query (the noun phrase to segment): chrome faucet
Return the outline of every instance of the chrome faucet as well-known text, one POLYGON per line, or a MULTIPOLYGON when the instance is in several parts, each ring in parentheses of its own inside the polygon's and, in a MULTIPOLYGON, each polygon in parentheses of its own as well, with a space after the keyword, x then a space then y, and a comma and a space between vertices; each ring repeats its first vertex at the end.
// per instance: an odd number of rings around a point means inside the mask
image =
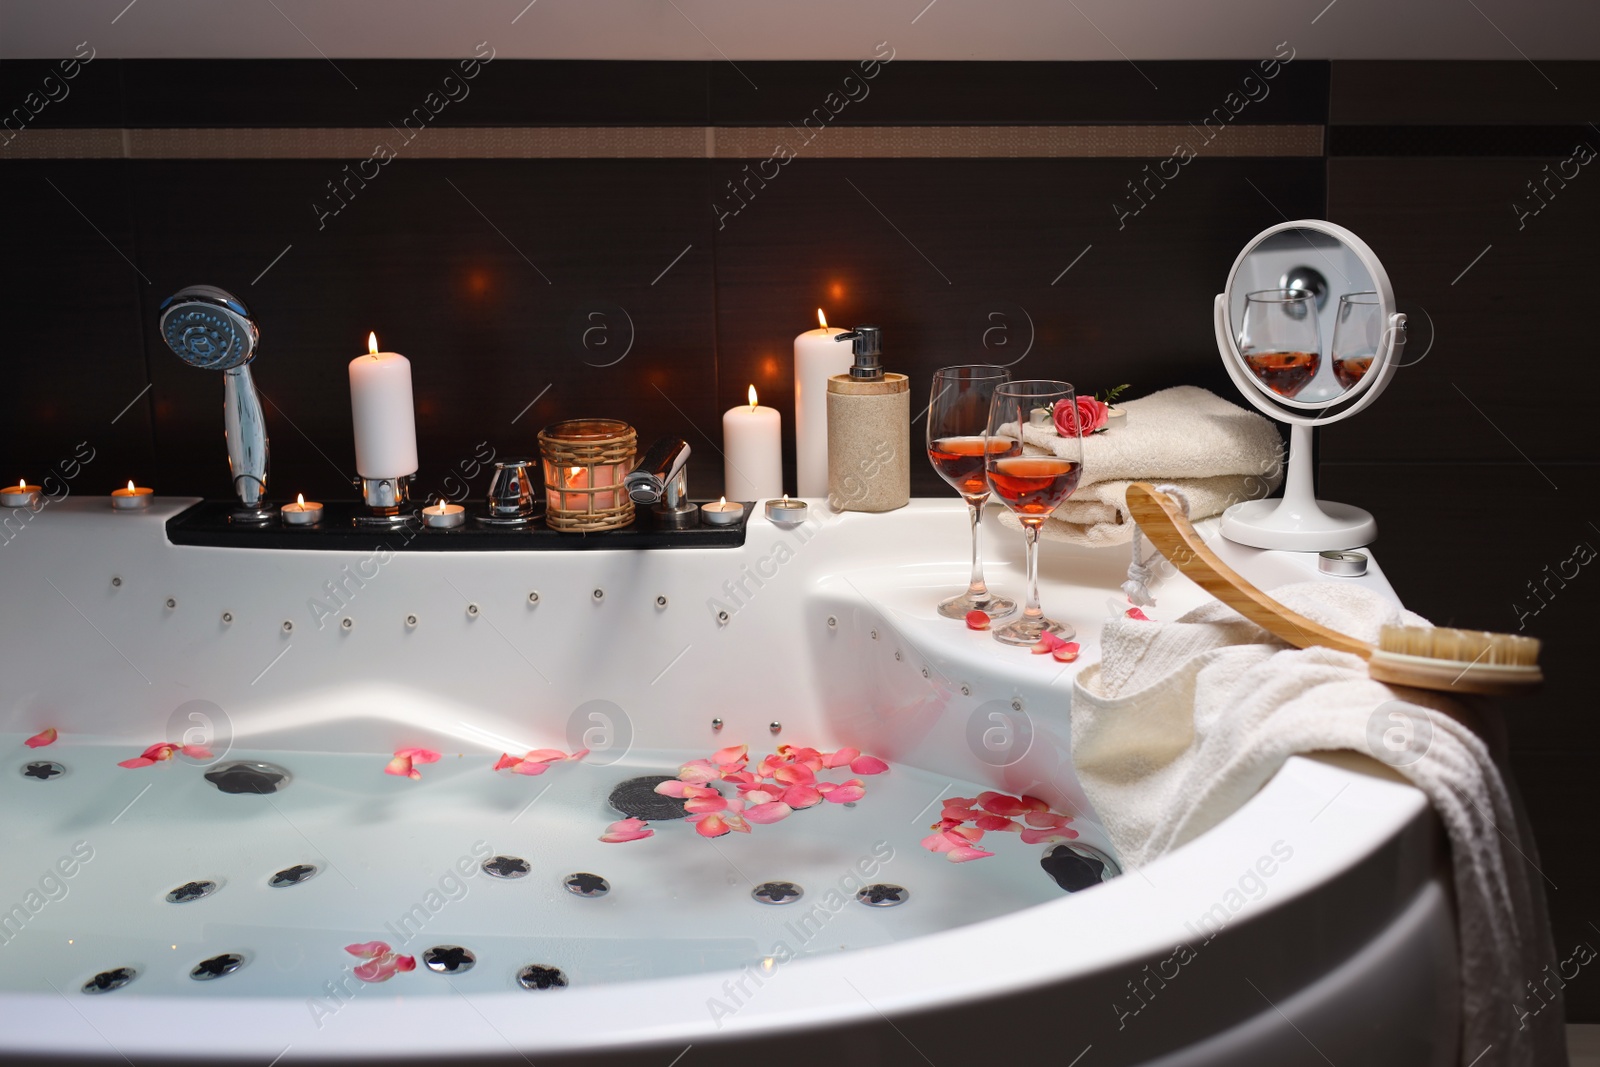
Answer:
POLYGON ((624 477, 624 486, 635 503, 650 503, 657 524, 671 528, 679 528, 696 525, 699 511, 688 499, 686 462, 691 451, 687 442, 681 438, 665 437, 656 441, 638 462, 633 470, 624 477))
POLYGON ((189 366, 224 371, 225 433, 233 487, 239 501, 232 514, 236 522, 268 522, 274 514, 264 501, 268 466, 268 440, 262 410, 247 364, 254 358, 260 331, 242 301, 223 290, 208 286, 191 286, 169 297, 160 307, 160 331, 168 346, 189 366))

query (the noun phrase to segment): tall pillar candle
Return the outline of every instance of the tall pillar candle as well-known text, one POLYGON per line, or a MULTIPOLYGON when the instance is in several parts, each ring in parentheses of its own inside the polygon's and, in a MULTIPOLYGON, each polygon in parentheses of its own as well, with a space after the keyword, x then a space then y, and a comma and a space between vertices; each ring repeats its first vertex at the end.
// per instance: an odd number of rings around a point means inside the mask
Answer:
POLYGON ((725 497, 733 501, 758 500, 782 493, 781 433, 781 415, 775 408, 759 406, 753 384, 748 391, 748 404, 729 409, 723 416, 725 471, 725 497))
POLYGON ((843 329, 828 326, 821 308, 817 311, 820 327, 797 335, 793 341, 797 483, 797 495, 803 497, 824 497, 828 491, 827 422, 826 396, 828 379, 834 375, 846 373, 852 361, 851 346, 833 340, 843 329))
POLYGON ((410 361, 398 354, 378 351, 376 339, 373 333, 369 338, 369 354, 350 361, 349 370, 357 474, 365 479, 392 479, 414 474, 418 468, 410 361))

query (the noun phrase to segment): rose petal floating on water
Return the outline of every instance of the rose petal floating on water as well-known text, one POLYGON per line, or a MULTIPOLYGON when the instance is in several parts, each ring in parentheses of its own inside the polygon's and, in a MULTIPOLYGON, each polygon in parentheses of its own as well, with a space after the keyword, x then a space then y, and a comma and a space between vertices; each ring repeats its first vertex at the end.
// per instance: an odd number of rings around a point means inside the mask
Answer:
POLYGON ((712 755, 710 762, 719 765, 741 763, 748 759, 748 744, 732 745, 719 750, 712 755))
POLYGON ((52 726, 27 739, 24 743, 28 748, 36 748, 48 745, 56 741, 58 737, 58 730, 52 726))
POLYGON ((832 784, 822 784, 817 787, 829 803, 848 803, 858 801, 863 798, 865 794, 864 783, 859 779, 852 779, 844 783, 832 784))
POLYGON ((390 952, 391 948, 387 943, 379 941, 352 944, 345 947, 346 952, 367 959, 373 959, 378 958, 390 952))
POLYGON ((946 859, 951 862, 959 863, 991 857, 993 853, 974 847, 965 847, 952 850, 946 853, 946 859))
POLYGON ((752 822, 765 825, 778 822, 792 814, 793 810, 788 804, 775 800, 752 804, 745 812, 745 816, 752 822))
POLYGON ((691 817, 697 833, 701 836, 711 838, 723 836, 730 832, 731 828, 727 820, 722 814, 713 813, 691 817))
POLYGON ((831 753, 827 753, 822 756, 823 765, 827 768, 835 768, 847 765, 861 754, 858 749, 846 747, 831 753))
POLYGON ((886 772, 889 768, 886 762, 876 757, 868 755, 864 755, 850 761, 849 767, 853 774, 874 775, 886 772))
POLYGON ((1069 840, 1079 836, 1075 830, 1063 827, 1050 829, 1024 829, 1020 834, 1023 844, 1037 844, 1069 840))
POLYGON ((412 747, 396 750, 395 755, 408 757, 415 763, 425 764, 437 762, 442 758, 439 752, 424 748, 412 747))
POLYGON ((822 801, 824 795, 813 785, 795 785, 786 790, 783 795, 783 802, 795 809, 802 809, 814 806, 822 801))
POLYGON ((621 843, 650 837, 654 835, 654 830, 648 827, 646 821, 635 818, 628 818, 610 824, 599 840, 608 843, 621 843))

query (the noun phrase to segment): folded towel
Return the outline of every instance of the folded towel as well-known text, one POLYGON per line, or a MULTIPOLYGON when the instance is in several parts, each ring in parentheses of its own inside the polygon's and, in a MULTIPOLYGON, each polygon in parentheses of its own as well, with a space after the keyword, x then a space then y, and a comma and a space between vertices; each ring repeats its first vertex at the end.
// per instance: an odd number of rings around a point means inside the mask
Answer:
MULTIPOLYGON (((1042 538, 1091 545, 1126 544, 1132 537, 1133 524, 1126 509, 1126 488, 1134 481, 1168 482, 1184 494, 1194 521, 1221 513, 1231 504, 1268 495, 1281 482, 1281 438, 1271 421, 1196 386, 1177 386, 1119 404, 1127 413, 1127 426, 1088 436, 1083 442, 1083 478, 1076 491, 1041 528, 1042 538)), ((1062 440, 1050 428, 1029 426, 1024 429, 1024 443, 1030 453, 1055 453, 1062 440)), ((1003 512, 1000 521, 1016 529, 1020 525, 1014 514, 1003 512)))
MULTIPOLYGON (((1242 806, 1292 754, 1344 748, 1382 757, 1403 732, 1409 747, 1384 759, 1428 796, 1446 828, 1451 843, 1462 970, 1463 1065, 1518 1067, 1565 1063, 1560 1007, 1517 1025, 1524 980, 1535 979, 1555 957, 1541 887, 1529 877, 1537 860, 1534 843, 1490 748, 1466 723, 1470 715, 1442 694, 1388 686, 1370 678, 1360 657, 1321 648, 1292 649, 1220 603, 1210 603, 1172 623, 1118 619, 1102 631, 1103 660, 1079 674, 1072 703, 1072 749, 1078 777, 1125 863, 1136 867, 1196 837, 1242 806)), ((1374 643, 1384 623, 1427 624, 1369 589, 1314 581, 1274 590, 1277 601, 1331 628, 1374 643)))

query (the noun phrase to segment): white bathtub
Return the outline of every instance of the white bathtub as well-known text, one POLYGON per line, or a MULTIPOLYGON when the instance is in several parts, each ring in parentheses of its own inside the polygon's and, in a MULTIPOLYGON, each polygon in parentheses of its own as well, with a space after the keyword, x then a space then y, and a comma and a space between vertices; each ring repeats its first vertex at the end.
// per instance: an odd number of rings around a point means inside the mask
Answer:
MULTIPOLYGON (((1354 755, 1294 760, 1224 825, 1145 868, 1076 894, 1061 892, 1037 865, 1043 847, 999 840, 995 858, 957 866, 918 847, 943 798, 988 788, 1036 794, 1078 817, 1083 842, 1107 847, 1070 769, 1068 714, 1073 671, 1098 657, 1099 622, 1119 606, 1127 553, 1043 546, 1044 607, 1077 626, 1084 656, 1070 669, 935 616, 931 605, 965 583, 966 527, 959 501, 918 501, 893 514, 824 516, 793 532, 754 519, 743 549, 393 555, 173 547, 163 523, 192 501, 163 499, 144 515, 114 514, 98 499, 49 505, 0 548, 0 722, 7 758, 1 771, 0 1054, 7 1061, 290 1063, 340 1059, 692 1065, 737 1055, 771 1063, 1311 1064, 1424 1065, 1456 1062, 1456 949, 1439 831, 1421 794, 1354 755), (647 842, 599 844, 611 785, 738 742, 862 748, 892 764, 853 809, 834 805, 713 842, 670 824, 647 842), (132 770, 114 763, 188 731, 228 758, 268 758, 296 776, 276 797, 223 795, 184 759, 132 770), (379 985, 352 981, 343 945, 375 938, 413 954, 438 943, 472 948, 478 965, 454 978, 419 969, 379 985), (490 773, 501 750, 573 746, 586 734, 595 754, 532 779, 490 773), (904 907, 828 906, 826 890, 859 884, 856 866, 911 892, 904 907), (381 774, 391 751, 414 744, 445 753, 417 782, 381 774), (518 881, 455 877, 490 852, 526 857, 532 874, 518 881), (804 884, 808 897, 787 908, 754 903, 749 885, 772 877, 804 884), (514 977, 527 962, 561 966, 567 989, 525 992, 514 977), (599 872, 613 892, 590 901, 562 891, 562 875, 599 872), (196 961, 238 952, 245 966, 214 982, 189 979, 196 961), (79 992, 93 974, 134 967, 137 979, 105 996, 79 992), (297 861, 320 869, 303 885, 271 889, 265 878, 297 861), (164 893, 195 878, 220 885, 210 897, 174 906, 164 893), (43 782, 20 773, 35 760, 59 761, 67 773, 43 782), (59 742, 31 751, 20 740, 52 725, 59 742)), ((1316 575, 1307 558, 1223 546, 1233 564, 1266 586, 1316 575)), ((1020 596, 1020 539, 990 526, 990 583, 1020 596)), ((1181 577, 1158 587, 1159 617, 1172 618, 1204 596, 1181 577)), ((1377 568, 1362 582, 1389 590, 1377 568)))

